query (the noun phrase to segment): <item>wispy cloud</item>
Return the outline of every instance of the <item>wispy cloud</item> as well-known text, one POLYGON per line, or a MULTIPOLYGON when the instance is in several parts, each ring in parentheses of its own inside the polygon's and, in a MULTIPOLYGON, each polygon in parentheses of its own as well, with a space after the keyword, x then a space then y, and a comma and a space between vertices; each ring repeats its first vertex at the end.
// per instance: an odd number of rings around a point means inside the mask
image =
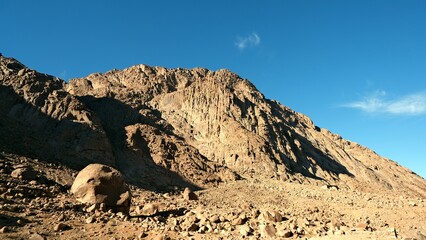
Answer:
POLYGON ((246 48, 251 46, 255 46, 259 45, 261 40, 257 33, 254 32, 249 35, 245 37, 237 37, 237 42, 236 40, 235 44, 240 50, 244 50, 246 48))
POLYGON ((64 79, 67 77, 67 70, 63 70, 62 72, 58 74, 58 76, 59 78, 64 79))
POLYGON ((404 96, 394 99, 390 99, 386 98, 386 91, 376 91, 362 99, 362 100, 349 103, 342 105, 343 107, 359 109, 365 112, 372 113, 384 113, 398 115, 417 115, 426 114, 426 92, 416 93, 404 96))

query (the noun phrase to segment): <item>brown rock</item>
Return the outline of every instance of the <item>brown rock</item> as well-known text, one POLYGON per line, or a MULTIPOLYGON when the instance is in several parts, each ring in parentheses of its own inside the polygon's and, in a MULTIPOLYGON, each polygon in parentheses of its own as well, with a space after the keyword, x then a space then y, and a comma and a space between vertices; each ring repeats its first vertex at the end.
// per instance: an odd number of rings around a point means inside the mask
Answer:
POLYGON ((265 224, 267 225, 262 225, 259 230, 262 237, 267 238, 275 238, 276 236, 276 228, 271 224, 265 224))
POLYGON ((22 167, 14 170, 11 174, 11 176, 15 178, 19 178, 23 180, 29 180, 27 181, 35 180, 37 177, 37 172, 32 169, 28 167, 22 167))
POLYGON ((244 224, 245 223, 245 219, 243 219, 239 217, 236 218, 231 221, 231 224, 235 226, 244 224))
POLYGON ((363 222, 360 223, 359 222, 356 226, 356 229, 359 230, 363 231, 361 230, 367 230, 368 228, 368 224, 363 222))
POLYGON ((9 232, 9 230, 7 226, 5 226, 0 229, 0 233, 5 233, 9 232))
POLYGON ((89 224, 94 222, 95 221, 94 217, 91 216, 91 217, 86 218, 85 222, 89 224))
POLYGON ((164 207, 164 205, 160 203, 146 203, 140 211, 139 214, 145 215, 150 216, 148 215, 153 215, 157 213, 163 209, 164 207))
POLYGON ((252 233, 253 230, 247 225, 243 225, 239 227, 239 233, 243 236, 247 236, 251 233, 252 233))
POLYGON ((120 172, 111 167, 100 164, 91 164, 79 172, 71 188, 71 193, 81 202, 86 203, 99 204, 104 203, 109 208, 128 214, 130 209, 131 197, 130 189, 125 182, 120 172))
POLYGON ((61 222, 57 224, 56 224, 53 229, 53 230, 57 232, 65 230, 69 228, 69 226, 61 222))
POLYGON ((276 220, 276 218, 268 211, 262 211, 258 218, 260 219, 258 220, 263 220, 269 222, 275 222, 276 220))
POLYGON ((220 219, 218 215, 215 214, 213 215, 209 218, 209 221, 212 223, 219 223, 220 221, 220 219))
POLYGON ((292 232, 288 230, 286 231, 284 231, 283 236, 283 237, 288 238, 292 237, 293 236, 293 232, 292 232))
POLYGON ((66 218, 65 214, 61 214, 58 218, 58 219, 56 220, 61 221, 65 220, 65 216, 66 218))
POLYGON ((29 240, 45 240, 45 238, 39 234, 36 233, 32 234, 29 238, 29 240))
POLYGON ((97 204, 95 204, 97 203, 93 204, 89 207, 86 209, 86 212, 92 213, 90 212, 95 212, 96 208, 97 208, 97 204))
POLYGON ((271 214, 273 217, 274 218, 274 222, 281 222, 283 219, 282 215, 277 211, 273 211, 271 214))
POLYGON ((186 200, 198 200, 198 196, 193 192, 192 191, 191 189, 187 188, 185 188, 183 194, 183 198, 186 200))

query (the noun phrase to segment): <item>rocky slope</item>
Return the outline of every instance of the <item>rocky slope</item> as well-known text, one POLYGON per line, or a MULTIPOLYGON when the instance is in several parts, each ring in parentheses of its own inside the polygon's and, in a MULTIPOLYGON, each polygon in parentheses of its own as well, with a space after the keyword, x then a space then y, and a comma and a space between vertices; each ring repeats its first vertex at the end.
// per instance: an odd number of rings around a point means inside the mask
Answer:
POLYGON ((223 181, 231 181, 240 178, 276 179, 309 183, 363 191, 373 191, 379 188, 411 195, 426 196, 426 181, 409 170, 388 159, 382 158, 372 151, 317 126, 307 117, 263 96, 250 82, 227 70, 211 71, 199 68, 191 69, 170 69, 140 65, 121 70, 113 70, 104 74, 96 73, 80 79, 74 79, 67 83, 57 78, 30 70, 14 59, 1 57, 0 74, 0 115, 0 146, 3 151, 26 155, 52 162, 60 162, 74 169, 80 169, 89 163, 98 162, 119 168, 131 183, 152 190, 166 190, 175 186, 208 187, 223 181))

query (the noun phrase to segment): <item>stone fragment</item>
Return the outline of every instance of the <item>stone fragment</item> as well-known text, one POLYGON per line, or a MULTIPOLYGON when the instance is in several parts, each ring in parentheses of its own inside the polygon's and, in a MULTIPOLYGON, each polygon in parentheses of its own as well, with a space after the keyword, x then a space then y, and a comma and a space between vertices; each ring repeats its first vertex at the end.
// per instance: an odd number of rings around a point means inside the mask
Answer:
POLYGON ((260 229, 260 233, 263 238, 275 238, 276 236, 276 228, 271 224, 264 224, 266 225, 261 225, 259 231, 260 229))
POLYGON ((65 218, 65 214, 61 214, 58 218, 57 220, 59 221, 63 221, 65 218))
POLYGON ((218 215, 215 214, 213 215, 209 218, 209 221, 212 223, 219 223, 220 221, 220 219, 218 215))
POLYGON ((271 214, 273 217, 274 218, 274 222, 281 222, 283 219, 282 215, 277 211, 273 211, 271 214))
POLYGON ((91 217, 86 218, 85 222, 88 224, 93 223, 95 221, 94 217, 90 216, 91 217))
POLYGON ((11 175, 12 177, 17 178, 24 180, 28 180, 29 181, 37 179, 37 172, 32 169, 33 168, 25 167, 21 167, 16 169, 11 173, 11 175))
POLYGON ((53 229, 56 233, 57 232, 65 230, 68 228, 69 228, 69 226, 61 222, 57 224, 56 224, 53 229))
POLYGON ((9 232, 9 228, 6 226, 5 226, 0 229, 0 233, 5 233, 9 232))
POLYGON ((367 230, 368 226, 368 224, 364 222, 360 222, 362 223, 358 223, 356 226, 356 229, 359 230, 363 231, 367 230))
POLYGON ((153 215, 159 212, 163 206, 161 204, 155 203, 146 203, 141 210, 140 209, 138 214, 149 216, 149 215, 153 215))
POLYGON ((231 223, 231 224, 235 226, 244 224, 245 220, 239 217, 238 217, 234 219, 233 219, 231 223))
POLYGON ((189 188, 185 188, 183 194, 183 198, 186 200, 198 200, 198 196, 190 189, 189 188))
POLYGON ((92 205, 86 209, 86 212, 92 213, 90 212, 95 212, 96 208, 97 208, 97 204, 96 203, 92 205))
POLYGON ((45 240, 45 238, 39 234, 36 233, 32 234, 29 238, 29 240, 45 240))
POLYGON ((268 211, 262 211, 258 218, 260 219, 258 220, 263 220, 269 222, 275 222, 275 217, 268 211))
POLYGON ((247 225, 243 225, 239 227, 239 233, 243 236, 248 236, 251 232, 252 234, 252 229, 247 225))
POLYGON ((293 232, 289 230, 285 231, 284 230, 283 237, 285 238, 289 238, 293 236, 293 232))

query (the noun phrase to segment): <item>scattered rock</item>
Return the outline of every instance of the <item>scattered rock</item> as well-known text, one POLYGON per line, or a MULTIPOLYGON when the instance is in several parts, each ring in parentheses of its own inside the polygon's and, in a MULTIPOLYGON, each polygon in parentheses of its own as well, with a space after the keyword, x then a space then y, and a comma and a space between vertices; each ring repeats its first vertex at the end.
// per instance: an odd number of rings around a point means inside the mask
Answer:
POLYGON ((143 215, 148 216, 156 214, 164 208, 164 205, 159 203, 148 203, 144 205, 142 209, 139 208, 139 210, 138 214, 139 214, 143 215))
POLYGON ((61 223, 56 224, 53 229, 56 233, 57 232, 65 230, 69 228, 69 226, 61 222, 61 223))
POLYGON ((5 226, 0 229, 0 233, 5 233, 9 232, 9 228, 6 226, 5 226))
POLYGON ((61 214, 58 218, 57 221, 61 221, 65 220, 65 214, 61 214))
POLYGON ((97 204, 96 203, 92 205, 86 209, 86 212, 92 213, 90 212, 95 212, 96 208, 97 208, 97 204))
POLYGON ((418 231, 416 234, 416 239, 419 240, 426 240, 426 235, 421 233, 421 232, 418 231))
POLYGON ((281 222, 283 220, 283 216, 277 211, 273 211, 271 214, 273 217, 275 222, 281 222))
POLYGON ((190 189, 189 188, 185 188, 183 194, 183 198, 186 200, 198 200, 198 196, 190 189))
POLYGON ((85 222, 88 224, 93 223, 95 220, 93 216, 89 216, 91 217, 86 218, 85 222))
POLYGON ((289 238, 293 236, 293 232, 288 230, 286 230, 285 232, 284 230, 282 237, 289 238))
POLYGON ((252 233, 253 230, 247 225, 243 225, 239 227, 239 233, 243 236, 247 236, 251 233, 252 233))
POLYGON ((45 238, 39 234, 36 233, 32 234, 29 238, 29 240, 45 240, 45 238))
POLYGON ((263 220, 269 222, 275 222, 276 220, 276 218, 268 211, 262 211, 258 218, 260 219, 258 220, 263 220))
POLYGON ((243 219, 239 217, 238 217, 234 219, 233 219, 231 223, 231 224, 235 226, 244 224, 245 223, 245 219, 243 219))
POLYGON ((106 207, 128 214, 130 210, 131 196, 130 190, 123 178, 120 172, 111 167, 100 164, 90 164, 79 172, 71 188, 71 193, 81 202, 86 203, 99 204, 104 203, 106 207))
POLYGON ((212 223, 219 223, 220 221, 220 219, 218 215, 216 214, 212 215, 209 219, 209 221, 212 223))
POLYGON ((266 225, 261 225, 260 229, 260 233, 262 237, 267 238, 272 238, 276 237, 276 228, 271 224, 264 224, 266 225))
POLYGON ((359 230, 364 231, 368 229, 368 223, 362 222, 360 224, 359 222, 356 226, 356 229, 359 230))
POLYGON ((28 180, 29 181, 37 179, 37 172, 32 169, 33 168, 25 167, 21 167, 16 169, 11 173, 11 175, 12 177, 17 178, 24 180, 28 180))
POLYGON ((139 239, 142 239, 148 236, 148 234, 144 232, 141 232, 138 236, 139 239))

